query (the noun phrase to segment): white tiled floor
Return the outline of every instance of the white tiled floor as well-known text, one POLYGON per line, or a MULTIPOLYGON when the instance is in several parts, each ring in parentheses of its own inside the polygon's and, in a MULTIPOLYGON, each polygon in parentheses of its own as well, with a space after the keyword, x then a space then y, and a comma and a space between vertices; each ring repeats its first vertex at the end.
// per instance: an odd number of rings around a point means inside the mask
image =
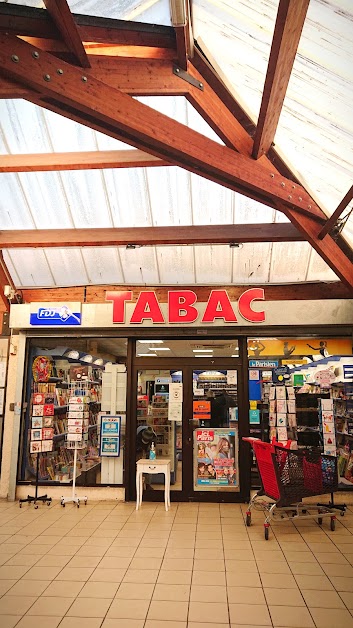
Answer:
POLYGON ((167 628, 210 628, 248 626, 267 626, 301 628, 353 628, 353 508, 338 519, 335 533, 329 530, 329 519, 321 527, 313 520, 297 521, 297 528, 291 523, 279 523, 271 529, 269 542, 264 540, 262 513, 255 513, 252 527, 244 526, 244 506, 233 504, 173 504, 167 514, 162 504, 144 503, 137 514, 133 503, 93 502, 79 509, 69 504, 63 510, 57 502, 49 508, 43 504, 36 510, 26 505, 20 510, 17 503, 0 502, 0 628, 167 628))

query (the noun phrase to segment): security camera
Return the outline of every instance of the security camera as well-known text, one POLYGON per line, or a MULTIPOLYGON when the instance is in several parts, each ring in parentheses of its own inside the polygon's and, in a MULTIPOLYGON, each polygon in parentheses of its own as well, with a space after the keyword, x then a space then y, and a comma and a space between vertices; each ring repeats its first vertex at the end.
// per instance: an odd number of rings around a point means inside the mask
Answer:
POLYGON ((15 294, 15 290, 9 285, 5 285, 4 288, 4 295, 10 300, 14 298, 15 294))

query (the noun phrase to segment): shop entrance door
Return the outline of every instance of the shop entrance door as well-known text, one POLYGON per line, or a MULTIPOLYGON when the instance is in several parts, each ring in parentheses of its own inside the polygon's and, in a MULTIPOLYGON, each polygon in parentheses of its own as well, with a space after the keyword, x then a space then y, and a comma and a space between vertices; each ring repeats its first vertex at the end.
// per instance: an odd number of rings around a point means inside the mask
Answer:
MULTIPOLYGON (((135 458, 131 463, 131 470, 135 468, 136 459, 148 456, 153 441, 157 458, 169 459, 171 464, 171 501, 210 501, 241 502, 249 500, 250 472, 248 460, 241 438, 246 434, 248 425, 241 367, 219 362, 203 368, 194 360, 190 360, 188 365, 182 365, 179 369, 167 368, 164 363, 163 369, 145 369, 137 371, 136 426, 135 458)), ((145 475, 143 500, 163 501, 164 476, 145 475)), ((135 499, 134 474, 131 473, 130 498, 135 499)))

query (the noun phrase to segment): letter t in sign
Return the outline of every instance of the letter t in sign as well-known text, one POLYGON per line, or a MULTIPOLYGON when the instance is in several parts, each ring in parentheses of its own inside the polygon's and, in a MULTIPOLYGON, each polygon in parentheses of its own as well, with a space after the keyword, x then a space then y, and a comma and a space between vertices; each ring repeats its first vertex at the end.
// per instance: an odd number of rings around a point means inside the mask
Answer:
POLYGON ((112 291, 110 292, 106 292, 106 301, 113 301, 113 323, 125 323, 125 301, 132 301, 132 291, 112 291))

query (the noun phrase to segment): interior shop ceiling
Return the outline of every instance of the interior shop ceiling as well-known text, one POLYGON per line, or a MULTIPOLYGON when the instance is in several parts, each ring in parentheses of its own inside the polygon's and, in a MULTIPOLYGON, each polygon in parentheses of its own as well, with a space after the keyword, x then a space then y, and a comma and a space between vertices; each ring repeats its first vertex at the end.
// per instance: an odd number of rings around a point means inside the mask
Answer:
MULTIPOLYGON (((221 184, 221 177, 214 168, 212 181, 197 174, 188 162, 185 169, 173 165, 84 169, 40 168, 23 166, 27 155, 87 154, 142 149, 136 141, 128 145, 102 132, 101 121, 90 128, 82 123, 82 111, 78 114, 50 94, 45 99, 28 92, 28 72, 20 76, 22 58, 8 63, 14 35, 27 36, 20 44, 45 49, 40 59, 43 75, 48 75, 46 60, 69 63, 76 70, 87 60, 111 82, 116 62, 126 63, 125 81, 133 83, 139 73, 128 64, 149 62, 158 85, 153 96, 130 94, 137 100, 218 144, 224 151, 233 141, 238 155, 247 144, 237 145, 238 138, 231 138, 227 118, 230 110, 248 132, 251 145, 255 136, 279 5, 302 6, 306 1, 244 0, 192 0, 192 35, 197 46, 196 58, 207 58, 222 85, 232 102, 225 114, 214 94, 206 114, 200 99, 208 97, 205 73, 205 91, 198 90, 193 102, 158 82, 162 66, 153 69, 153 60, 161 58, 171 67, 182 56, 179 37, 176 50, 150 47, 87 42, 71 45, 65 35, 38 33, 34 27, 44 16, 37 9, 46 9, 57 28, 60 21, 55 10, 65 4, 56 0, 0 2, 0 241, 4 261, 16 288, 105 284, 168 285, 274 284, 318 281, 329 282, 344 277, 353 290, 353 265, 349 259, 353 242, 353 214, 341 223, 343 243, 339 248, 331 234, 318 242, 317 235, 325 221, 316 222, 302 210, 292 212, 289 200, 296 194, 288 188, 283 202, 277 197, 273 206, 240 193, 221 184), (196 227, 211 225, 290 225, 289 217, 301 234, 297 241, 254 241, 195 244, 131 245, 52 247, 32 243, 41 230, 69 230, 150 227, 196 227), (6 246, 6 233, 32 230, 23 246, 6 246), (8 156, 18 156, 20 167, 4 168, 8 156), (17 12, 21 20, 12 19, 9 36, 9 15, 17 12), (301 239, 306 228, 310 243, 301 239), (57 46, 62 36, 66 44, 57 46), (340 260, 342 245, 345 256, 340 260)), ((276 165, 285 164, 286 186, 292 178, 318 206, 326 218, 332 215, 352 185, 353 157, 353 5, 351 0, 310 0, 273 141, 263 157, 251 160, 260 173, 271 173, 271 151, 276 150, 276 165)), ((168 0, 67 0, 71 13, 167 27, 173 32, 168 0)), ((81 16, 77 29, 73 18, 70 26, 73 39, 93 22, 81 16)), ((82 81, 76 92, 80 100, 86 73, 90 82, 90 68, 80 68, 82 81)), ((345 219, 353 209, 351 196, 338 219, 345 219)), ((56 81, 51 76, 42 83, 49 90, 56 81)), ((190 52, 191 75, 197 65, 190 52)), ((181 158, 166 162, 181 164, 181 158)), ((160 157, 160 150, 148 151, 160 157)), ((190 83, 180 80, 187 90, 190 83)))

